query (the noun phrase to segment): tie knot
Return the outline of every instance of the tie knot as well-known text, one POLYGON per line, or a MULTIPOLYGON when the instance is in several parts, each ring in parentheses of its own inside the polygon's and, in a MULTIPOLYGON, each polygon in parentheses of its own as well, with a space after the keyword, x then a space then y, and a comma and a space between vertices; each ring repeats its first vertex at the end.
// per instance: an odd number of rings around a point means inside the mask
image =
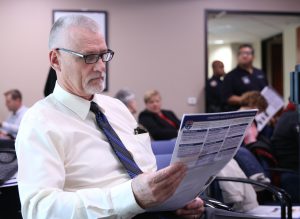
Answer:
POLYGON ((95 113, 99 113, 99 109, 97 104, 96 103, 92 101, 91 104, 90 109, 93 113, 97 114, 95 113))

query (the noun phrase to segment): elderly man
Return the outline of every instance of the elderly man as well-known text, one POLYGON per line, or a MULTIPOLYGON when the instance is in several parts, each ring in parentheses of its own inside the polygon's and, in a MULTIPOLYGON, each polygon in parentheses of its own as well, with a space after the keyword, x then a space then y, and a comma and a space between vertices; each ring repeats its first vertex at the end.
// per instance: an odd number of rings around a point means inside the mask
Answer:
MULTIPOLYGON (((53 94, 35 104, 24 116, 16 142, 16 148, 19 166, 18 182, 23 215, 24 219, 62 218, 66 219, 103 218, 131 218, 139 214, 141 218, 154 218, 161 215, 148 215, 144 213, 148 208, 158 206, 172 195, 185 175, 186 167, 181 163, 174 164, 164 169, 156 171, 156 165, 154 156, 151 150, 148 134, 133 134, 137 124, 130 112, 120 101, 101 94, 104 86, 104 82, 106 63, 113 58, 114 52, 108 49, 103 36, 96 22, 86 17, 77 15, 59 18, 51 30, 49 40, 49 56, 51 65, 57 73, 57 81, 53 94)), ((174 216, 179 216, 183 218, 199 218, 204 212, 203 201, 197 197, 181 209, 173 212, 174 216)))
POLYGON ((8 138, 15 139, 16 135, 17 135, 20 123, 23 116, 27 110, 27 107, 22 104, 22 95, 20 91, 16 89, 12 89, 4 93, 6 105, 9 111, 12 112, 8 118, 4 121, 0 123, 0 137, 3 138, 7 139, 8 138))

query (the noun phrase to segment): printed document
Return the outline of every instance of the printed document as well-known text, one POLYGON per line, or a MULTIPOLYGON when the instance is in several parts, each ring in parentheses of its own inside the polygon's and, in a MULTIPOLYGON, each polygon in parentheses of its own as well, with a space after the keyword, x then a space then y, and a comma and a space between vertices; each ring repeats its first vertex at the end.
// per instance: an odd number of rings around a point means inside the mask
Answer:
POLYGON ((261 131, 272 118, 280 109, 284 107, 284 103, 283 99, 275 90, 270 87, 267 87, 267 86, 261 91, 261 95, 267 100, 268 104, 268 106, 266 110, 256 115, 255 119, 257 123, 257 127, 258 131, 261 131))
POLYGON ((175 194, 158 207, 150 209, 154 211, 174 210, 184 206, 205 190, 215 177, 218 172, 234 157, 243 140, 246 130, 254 120, 257 110, 246 110, 244 111, 240 111, 220 113, 202 114, 185 114, 182 119, 178 135, 172 156, 171 163, 178 162, 182 162, 186 164, 188 168, 187 173, 185 177, 177 189, 175 194))

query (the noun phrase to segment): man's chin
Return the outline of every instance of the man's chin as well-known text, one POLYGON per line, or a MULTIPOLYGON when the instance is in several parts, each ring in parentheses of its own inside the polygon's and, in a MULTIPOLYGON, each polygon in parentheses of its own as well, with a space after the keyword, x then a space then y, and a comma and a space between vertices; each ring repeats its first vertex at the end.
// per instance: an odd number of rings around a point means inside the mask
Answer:
POLYGON ((91 80, 86 84, 85 89, 87 91, 90 93, 92 92, 93 94, 98 93, 102 93, 105 88, 105 81, 101 79, 102 80, 96 79, 98 80, 95 79, 91 80))
POLYGON ((104 84, 102 85, 103 84, 96 86, 91 86, 86 88, 87 92, 93 95, 93 94, 97 94, 102 93, 105 88, 104 84))

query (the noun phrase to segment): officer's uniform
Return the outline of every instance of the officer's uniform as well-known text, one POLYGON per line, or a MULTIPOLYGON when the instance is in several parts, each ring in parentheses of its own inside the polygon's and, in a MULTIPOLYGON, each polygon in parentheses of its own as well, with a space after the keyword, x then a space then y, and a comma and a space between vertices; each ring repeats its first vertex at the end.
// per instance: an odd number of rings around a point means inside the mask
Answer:
MULTIPOLYGON (((264 87, 268 85, 268 83, 265 74, 260 70, 256 68, 253 68, 253 70, 252 74, 238 66, 226 75, 223 82, 222 91, 222 102, 227 103, 228 98, 233 95, 241 96, 244 93, 248 91, 261 91, 264 87)), ((239 106, 228 106, 227 104, 226 110, 235 110, 239 108, 239 106)))
POLYGON ((223 81, 220 78, 220 77, 214 75, 207 81, 206 86, 206 100, 207 112, 221 112, 222 110, 222 99, 221 95, 222 89, 222 85, 223 81))

